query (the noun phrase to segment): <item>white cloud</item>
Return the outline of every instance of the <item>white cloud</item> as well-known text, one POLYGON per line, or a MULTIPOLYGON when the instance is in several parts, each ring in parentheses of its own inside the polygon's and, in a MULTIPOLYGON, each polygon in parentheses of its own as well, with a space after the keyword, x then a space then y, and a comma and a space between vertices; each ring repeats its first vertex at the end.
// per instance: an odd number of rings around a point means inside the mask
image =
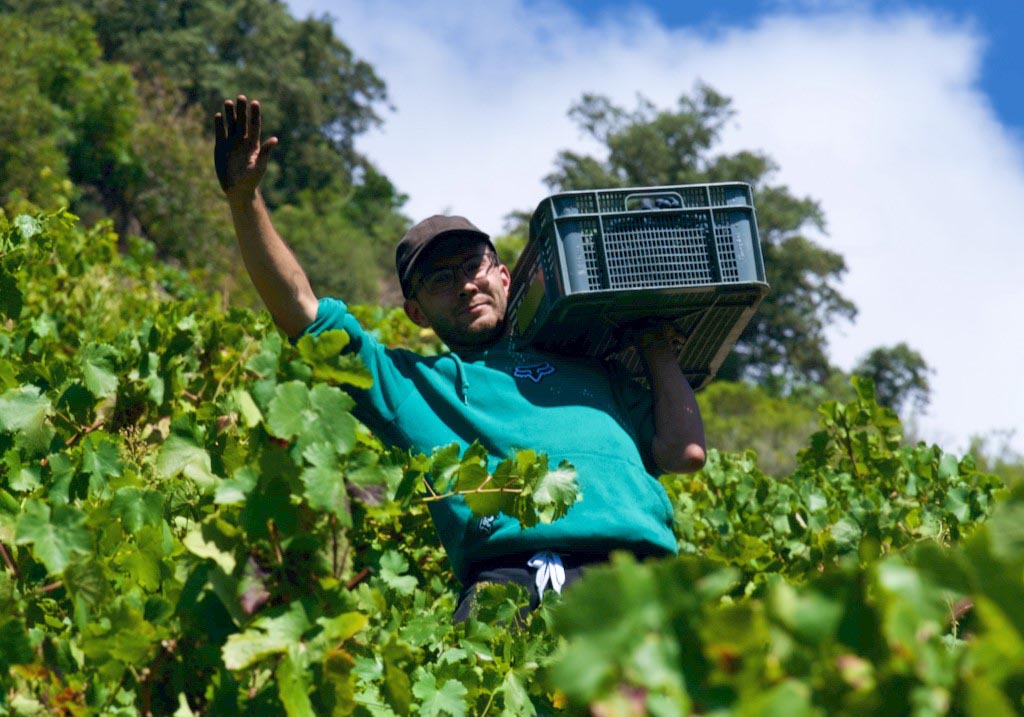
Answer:
MULTIPOLYGON (((850 270, 843 289, 861 309, 856 323, 833 331, 832 356, 846 369, 871 348, 907 340, 935 367, 933 405, 921 426, 926 438, 962 449, 969 434, 1024 425, 1024 382, 1015 374, 1024 346, 1014 309, 1024 301, 1020 278, 1024 257, 1017 216, 1024 204, 1024 159, 1020 146, 1000 123, 976 84, 984 42, 973 30, 920 12, 886 16, 872 15, 858 3, 839 3, 846 10, 808 15, 780 13, 749 28, 720 31, 712 37, 663 27, 642 10, 587 23, 556 2, 451 3, 438 1, 352 0, 330 4, 339 35, 386 80, 397 112, 359 145, 411 199, 406 211, 416 219, 442 210, 466 214, 487 231, 500 232, 505 212, 531 208, 548 193, 542 182, 560 148, 596 151, 567 119, 566 110, 584 92, 599 92, 631 108, 638 92, 667 108, 700 79, 733 98, 738 117, 724 137, 725 149, 761 148, 780 163, 779 179, 798 193, 820 199, 831 232, 819 241, 844 255, 850 270)), ((326 10, 323 0, 292 0, 297 14, 326 10)), ((1024 452, 1024 430, 1013 444, 1024 452)))

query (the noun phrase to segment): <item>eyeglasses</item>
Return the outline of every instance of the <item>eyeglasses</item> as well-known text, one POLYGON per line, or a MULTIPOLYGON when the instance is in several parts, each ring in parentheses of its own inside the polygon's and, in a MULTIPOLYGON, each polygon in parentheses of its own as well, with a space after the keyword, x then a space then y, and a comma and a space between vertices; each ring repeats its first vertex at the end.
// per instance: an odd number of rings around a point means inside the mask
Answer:
POLYGON ((448 267, 437 269, 423 276, 415 291, 423 290, 427 293, 433 295, 443 294, 451 290, 456 286, 457 274, 469 281, 475 281, 486 275, 497 263, 496 258, 488 252, 470 257, 456 267, 448 267))

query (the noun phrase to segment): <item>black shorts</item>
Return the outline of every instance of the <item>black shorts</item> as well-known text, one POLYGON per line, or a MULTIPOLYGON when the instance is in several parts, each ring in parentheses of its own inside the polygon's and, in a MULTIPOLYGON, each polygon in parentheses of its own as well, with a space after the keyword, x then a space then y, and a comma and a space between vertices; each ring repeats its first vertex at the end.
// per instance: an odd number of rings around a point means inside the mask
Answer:
MULTIPOLYGON (((527 565, 534 553, 525 553, 506 556, 474 564, 471 569, 470 575, 460 593, 457 606, 452 618, 454 622, 463 622, 473 613, 475 593, 480 585, 516 583, 520 585, 527 591, 530 603, 520 611, 521 617, 539 606, 541 597, 536 584, 537 570, 527 565)), ((608 562, 609 557, 607 553, 557 553, 566 572, 563 590, 578 581, 586 569, 608 562)))

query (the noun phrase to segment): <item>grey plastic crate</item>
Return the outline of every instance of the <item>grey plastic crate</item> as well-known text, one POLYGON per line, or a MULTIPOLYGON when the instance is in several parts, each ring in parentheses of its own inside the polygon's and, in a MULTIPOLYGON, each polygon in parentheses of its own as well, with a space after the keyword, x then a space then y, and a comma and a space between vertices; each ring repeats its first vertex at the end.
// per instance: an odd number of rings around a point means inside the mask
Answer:
POLYGON ((513 270, 508 313, 515 338, 552 351, 617 358, 639 376, 643 368, 629 342, 640 324, 670 320, 687 340, 679 358, 681 366, 695 389, 705 385, 714 375, 768 291, 750 187, 742 182, 568 192, 542 200, 531 219, 529 243, 513 270))

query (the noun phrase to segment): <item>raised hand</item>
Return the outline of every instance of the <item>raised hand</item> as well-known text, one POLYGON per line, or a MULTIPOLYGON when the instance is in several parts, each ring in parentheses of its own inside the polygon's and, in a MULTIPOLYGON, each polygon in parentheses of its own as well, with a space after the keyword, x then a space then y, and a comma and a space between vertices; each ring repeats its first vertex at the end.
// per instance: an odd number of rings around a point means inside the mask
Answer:
POLYGON ((253 195, 266 170, 271 151, 279 142, 275 136, 261 143, 261 113, 259 103, 254 100, 250 103, 244 95, 238 95, 236 100, 225 100, 223 113, 217 112, 214 117, 215 146, 214 151, 215 167, 222 190, 230 197, 245 198, 253 195))

